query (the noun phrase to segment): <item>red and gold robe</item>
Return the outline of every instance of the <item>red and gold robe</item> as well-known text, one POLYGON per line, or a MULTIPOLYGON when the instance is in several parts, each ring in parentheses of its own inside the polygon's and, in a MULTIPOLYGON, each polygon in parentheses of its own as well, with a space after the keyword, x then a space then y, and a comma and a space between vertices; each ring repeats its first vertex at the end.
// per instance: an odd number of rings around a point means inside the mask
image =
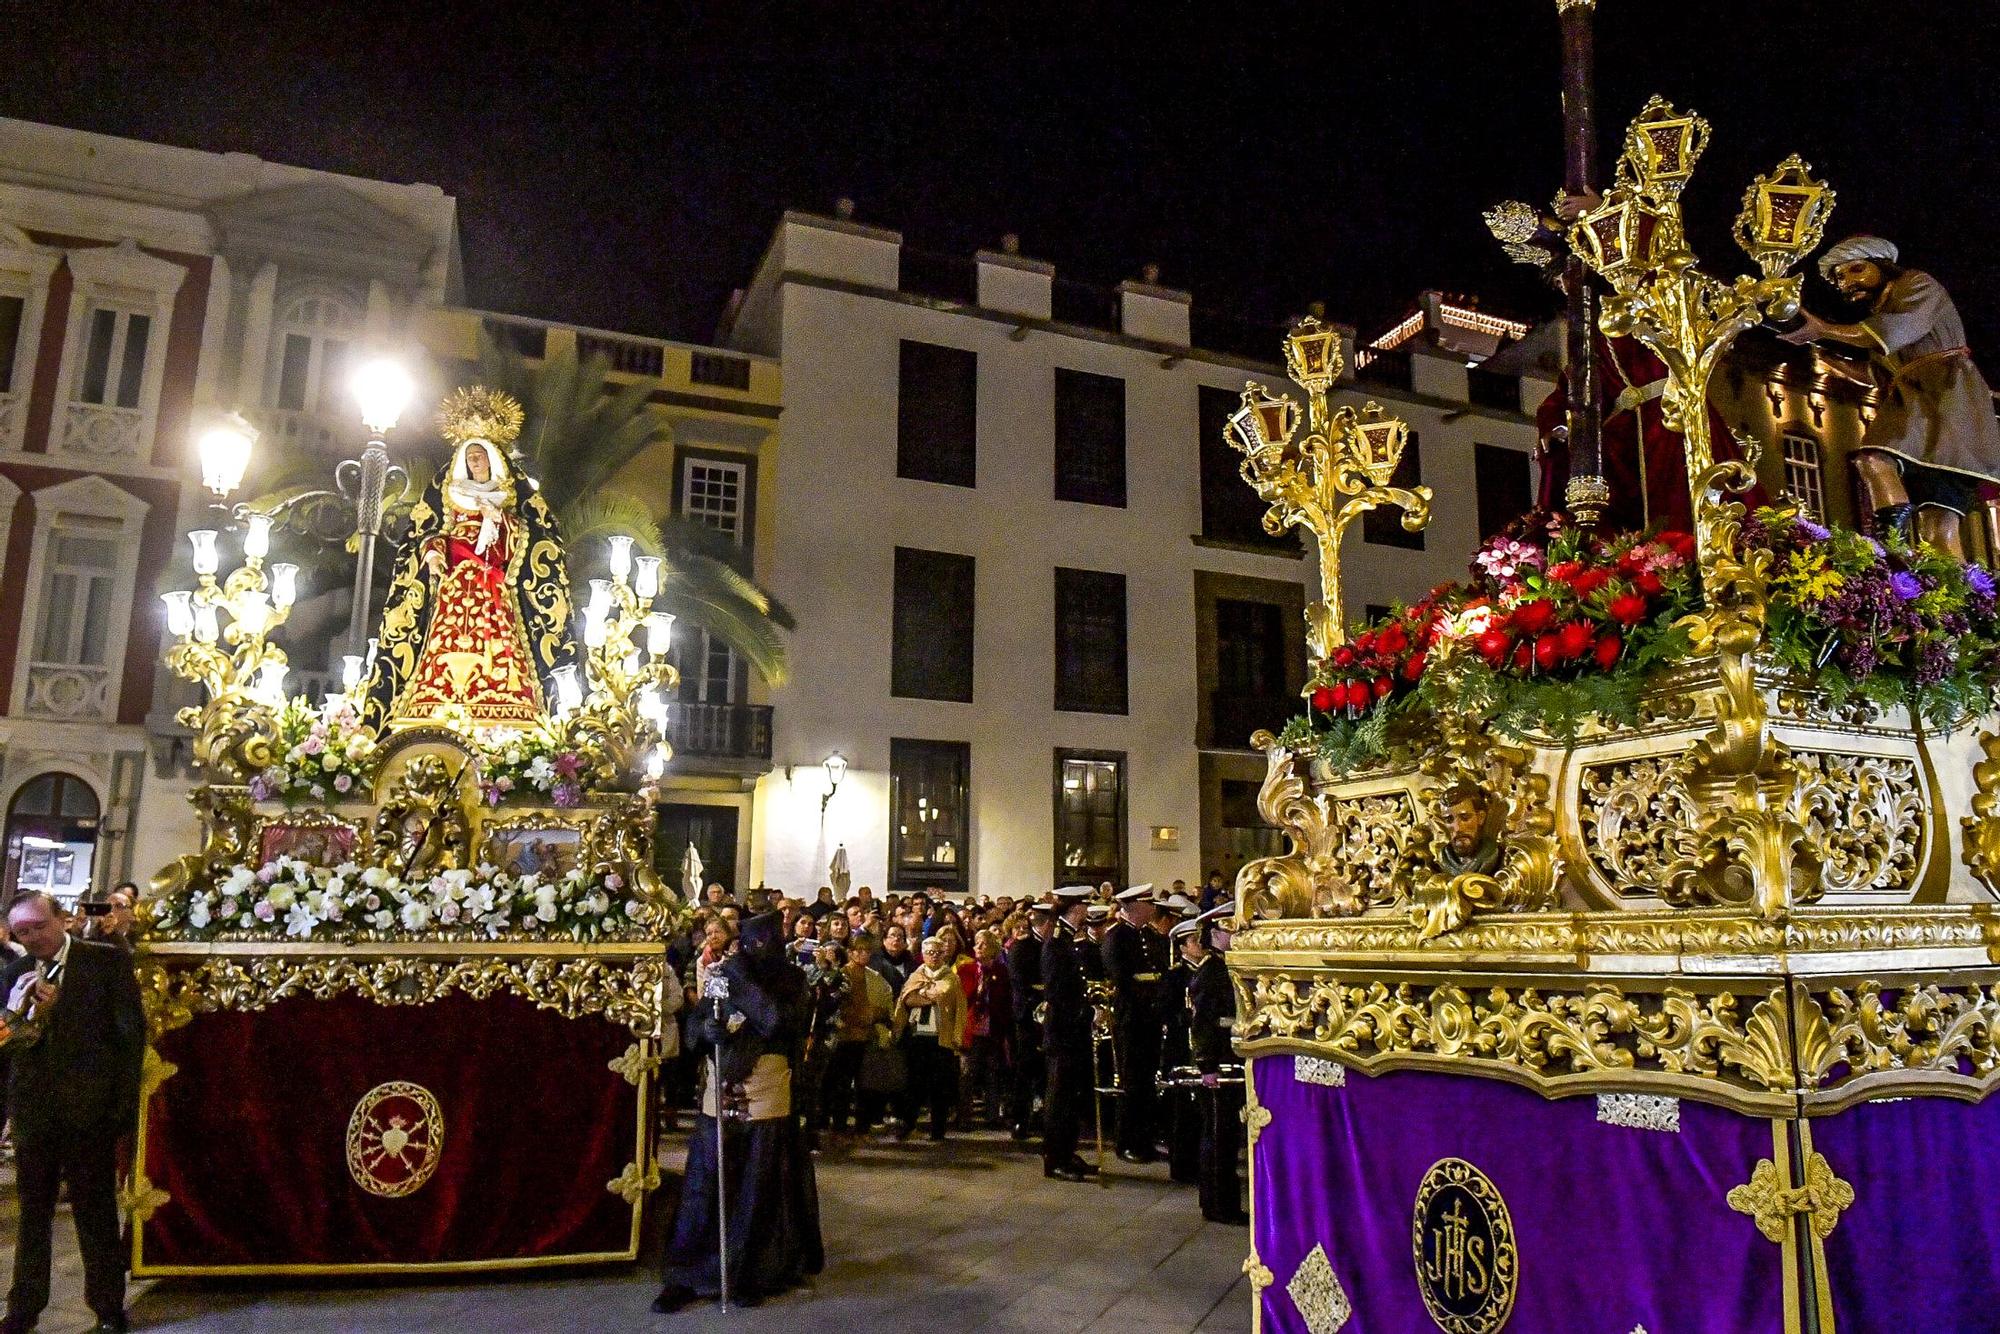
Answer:
POLYGON ((512 514, 503 514, 495 538, 481 554, 476 545, 482 522, 480 512, 451 507, 443 532, 427 539, 422 559, 437 550, 445 560, 424 642, 397 712, 409 718, 435 716, 450 705, 461 705, 476 726, 534 723, 541 714, 541 690, 515 599, 509 563, 520 547, 520 526, 512 514))

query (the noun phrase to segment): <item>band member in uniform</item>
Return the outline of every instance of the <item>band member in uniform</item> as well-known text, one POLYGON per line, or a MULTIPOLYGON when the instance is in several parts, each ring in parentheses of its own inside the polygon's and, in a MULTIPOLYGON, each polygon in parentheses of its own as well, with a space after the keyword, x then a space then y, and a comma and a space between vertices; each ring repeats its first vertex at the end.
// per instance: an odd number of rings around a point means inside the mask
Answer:
POLYGON ((1035 1101, 1042 1092, 1046 1074, 1038 1012, 1046 991, 1041 972, 1044 942, 1054 929, 1056 914, 1054 903, 1038 902, 1031 906, 1031 932, 1008 947, 1007 964, 1015 984, 1012 993, 1014 1047, 1008 1115, 1014 1142, 1024 1144, 1033 1138, 1035 1101))
POLYGON ((1154 925, 1164 929, 1169 938, 1172 961, 1162 985, 1163 1042, 1160 1065, 1164 1085, 1159 1092, 1161 1118, 1167 1138, 1169 1178, 1179 1184, 1194 1184, 1198 1179, 1202 1096, 1183 1076, 1192 1068, 1187 997, 1194 970, 1172 945, 1181 937, 1181 920, 1189 915, 1193 903, 1182 895, 1169 895, 1162 904, 1154 925))
POLYGON ((1054 892, 1058 919, 1042 947, 1043 1015, 1042 1043, 1046 1068, 1043 1147, 1044 1176, 1066 1181, 1084 1182, 1096 1171, 1078 1155, 1077 1148, 1093 1087, 1091 1059, 1092 1008, 1086 994, 1084 929, 1090 889, 1075 885, 1054 892))
POLYGON ((1117 1128, 1117 1157, 1131 1164, 1157 1161, 1157 1092, 1164 1021, 1161 1005, 1170 946, 1163 934, 1150 928, 1156 912, 1150 883, 1130 887, 1117 896, 1120 918, 1106 929, 1103 945, 1104 968, 1112 989, 1113 1020, 1121 1095, 1117 1128))
POLYGON ((1224 904, 1176 928, 1182 955, 1193 971, 1187 998, 1192 1056, 1203 1080, 1199 1176, 1200 1205, 1204 1219, 1229 1224, 1248 1223, 1241 1204, 1238 1164, 1244 1137, 1241 1119, 1244 1097, 1241 1066, 1230 1042, 1235 1012, 1234 990, 1223 956, 1228 944, 1228 930, 1223 924, 1234 905, 1224 904))

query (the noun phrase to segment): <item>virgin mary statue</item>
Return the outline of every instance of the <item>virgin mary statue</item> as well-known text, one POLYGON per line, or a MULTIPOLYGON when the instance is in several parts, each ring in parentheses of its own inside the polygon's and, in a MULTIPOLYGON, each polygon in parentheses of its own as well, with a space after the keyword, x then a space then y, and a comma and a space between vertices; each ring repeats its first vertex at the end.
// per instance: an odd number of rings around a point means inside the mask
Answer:
POLYGON ((504 394, 473 387, 453 393, 441 408, 442 429, 453 455, 412 511, 412 527, 401 553, 380 628, 377 658, 364 709, 364 721, 375 727, 420 725, 462 718, 477 727, 530 726, 545 714, 545 683, 556 668, 576 662, 566 567, 554 515, 505 450, 523 424, 520 406, 504 394))

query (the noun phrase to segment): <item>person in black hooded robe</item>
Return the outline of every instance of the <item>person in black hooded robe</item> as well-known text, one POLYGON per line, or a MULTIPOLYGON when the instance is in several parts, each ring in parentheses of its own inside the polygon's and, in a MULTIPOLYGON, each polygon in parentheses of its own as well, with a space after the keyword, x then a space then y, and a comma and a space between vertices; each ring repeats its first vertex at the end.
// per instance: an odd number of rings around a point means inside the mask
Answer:
POLYGON ((824 1259, 814 1170, 791 1095, 810 1023, 811 1001, 802 973, 782 957, 782 914, 769 913, 748 920, 741 929, 740 946, 711 976, 707 994, 697 999, 690 1035, 700 1068, 700 1102, 689 1139, 684 1185, 672 1224, 655 1311, 668 1312, 720 1294, 716 1117, 723 1120, 722 1196, 726 1206, 729 1296, 733 1304, 750 1305, 793 1287, 822 1269, 824 1259), (719 1110, 715 1077, 718 1051, 721 1081, 719 1110))

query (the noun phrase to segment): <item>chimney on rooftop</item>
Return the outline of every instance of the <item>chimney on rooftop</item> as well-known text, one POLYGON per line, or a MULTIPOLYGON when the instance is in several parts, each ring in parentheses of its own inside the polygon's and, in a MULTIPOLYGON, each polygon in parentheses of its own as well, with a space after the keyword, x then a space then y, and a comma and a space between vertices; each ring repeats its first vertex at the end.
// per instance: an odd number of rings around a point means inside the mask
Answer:
POLYGON ((842 221, 852 221, 857 206, 852 198, 843 196, 835 201, 835 216, 842 221))

